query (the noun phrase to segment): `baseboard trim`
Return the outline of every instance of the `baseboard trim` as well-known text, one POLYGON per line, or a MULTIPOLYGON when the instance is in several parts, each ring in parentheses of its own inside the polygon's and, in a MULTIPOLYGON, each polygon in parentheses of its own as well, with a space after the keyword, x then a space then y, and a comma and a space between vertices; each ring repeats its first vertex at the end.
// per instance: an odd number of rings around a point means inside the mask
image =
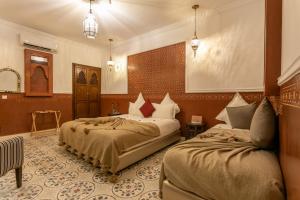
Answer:
POLYGON ((58 130, 56 129, 48 129, 39 131, 34 132, 30 132, 20 133, 13 134, 2 136, 0 138, 6 139, 7 138, 11 138, 17 136, 21 136, 25 138, 37 136, 47 136, 54 135, 58 133, 58 130))
POLYGON ((28 133, 31 135, 29 136, 48 136, 57 134, 59 131, 60 130, 54 129, 46 129, 48 130, 44 130, 33 132, 28 133))

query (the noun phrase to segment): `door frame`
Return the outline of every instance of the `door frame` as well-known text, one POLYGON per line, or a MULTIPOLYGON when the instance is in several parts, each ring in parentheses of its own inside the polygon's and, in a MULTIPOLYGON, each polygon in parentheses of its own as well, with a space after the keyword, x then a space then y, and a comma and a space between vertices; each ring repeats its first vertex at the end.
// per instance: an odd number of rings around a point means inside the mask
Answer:
MULTIPOLYGON (((83 64, 76 63, 72 63, 72 119, 75 120, 75 80, 76 74, 75 67, 79 65, 80 66, 86 67, 89 68, 96 69, 101 71, 101 68, 87 65, 83 64)), ((100 74, 100 88, 101 86, 101 79, 102 73, 101 73, 100 74)), ((99 105, 100 107, 102 106, 100 105, 99 105)), ((100 90, 101 92, 101 87, 100 90)))

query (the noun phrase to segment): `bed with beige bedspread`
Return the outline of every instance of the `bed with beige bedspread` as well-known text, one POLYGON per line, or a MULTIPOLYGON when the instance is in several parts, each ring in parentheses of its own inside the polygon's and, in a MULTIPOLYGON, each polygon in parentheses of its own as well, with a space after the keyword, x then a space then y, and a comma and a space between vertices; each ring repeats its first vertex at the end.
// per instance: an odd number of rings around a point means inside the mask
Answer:
POLYGON ((160 189, 163 196, 164 194, 164 182, 168 182, 185 192, 191 193, 196 196, 206 200, 281 200, 285 199, 283 181, 279 163, 276 154, 270 151, 261 150, 252 144, 247 130, 213 128, 191 140, 180 143, 168 150, 163 160, 160 182, 160 189))
POLYGON ((92 162, 94 166, 99 166, 112 172, 112 173, 116 173, 119 162, 119 155, 123 154, 130 150, 136 145, 141 143, 145 144, 145 141, 148 141, 160 135, 160 131, 157 125, 153 123, 148 123, 113 117, 98 117, 100 118, 84 119, 80 119, 64 123, 61 128, 59 140, 60 145, 64 145, 79 156, 83 157, 87 160, 92 162))

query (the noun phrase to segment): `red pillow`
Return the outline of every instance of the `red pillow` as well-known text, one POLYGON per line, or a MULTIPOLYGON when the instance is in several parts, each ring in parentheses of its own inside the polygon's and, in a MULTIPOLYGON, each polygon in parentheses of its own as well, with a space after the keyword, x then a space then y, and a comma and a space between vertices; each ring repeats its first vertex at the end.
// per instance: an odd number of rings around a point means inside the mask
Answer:
POLYGON ((149 99, 147 99, 143 105, 140 109, 140 110, 144 116, 144 117, 148 117, 152 116, 152 114, 155 110, 155 109, 149 99))

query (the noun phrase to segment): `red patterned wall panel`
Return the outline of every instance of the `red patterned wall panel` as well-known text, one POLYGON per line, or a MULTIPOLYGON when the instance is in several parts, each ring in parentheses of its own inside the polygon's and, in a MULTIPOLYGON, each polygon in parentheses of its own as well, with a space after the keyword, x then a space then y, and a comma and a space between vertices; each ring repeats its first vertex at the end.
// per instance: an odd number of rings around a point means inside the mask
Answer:
POLYGON ((179 95, 184 93, 185 89, 185 42, 177 44, 141 53, 134 55, 128 56, 128 89, 130 95, 134 95, 139 93, 141 91, 145 94, 157 95, 161 95, 167 91, 171 94, 179 95))
POLYGON ((287 199, 292 200, 296 200, 300 199, 300 176, 299 172, 300 166, 300 118, 300 74, 281 87, 281 93, 280 97, 281 101, 280 124, 280 160, 285 182, 286 186, 287 194, 287 199))
POLYGON ((281 88, 281 102, 285 105, 287 105, 300 108, 300 75, 297 76, 286 84, 281 88))

